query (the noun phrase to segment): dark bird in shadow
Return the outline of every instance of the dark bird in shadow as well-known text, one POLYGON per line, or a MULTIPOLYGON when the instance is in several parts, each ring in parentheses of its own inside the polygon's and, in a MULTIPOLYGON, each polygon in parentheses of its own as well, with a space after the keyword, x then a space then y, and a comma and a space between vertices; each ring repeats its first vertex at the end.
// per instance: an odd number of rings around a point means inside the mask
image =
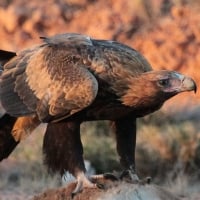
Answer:
MULTIPOLYGON (((77 180, 77 185, 72 194, 80 192, 85 187, 96 187, 85 174, 85 168, 83 158, 83 149, 80 137, 80 125, 82 122, 95 120, 109 120, 112 122, 116 136, 117 151, 120 158, 120 162, 124 169, 124 174, 129 176, 132 181, 138 181, 135 169, 136 123, 137 118, 142 117, 159 109, 165 101, 178 94, 185 91, 196 91, 196 85, 193 79, 174 71, 163 70, 157 71, 153 70, 147 60, 137 51, 123 44, 114 41, 93 39, 87 36, 78 34, 61 34, 50 37, 43 37, 43 44, 27 49, 16 54, 2 51, 0 53, 5 53, 5 57, 1 72, 0 83, 0 94, 1 102, 8 116, 13 116, 17 119, 12 128, 11 133, 12 139, 17 143, 28 135, 42 122, 48 123, 44 138, 43 149, 45 158, 45 162, 52 172, 60 172, 62 175, 66 170, 73 174, 77 180)), ((4 151, 10 152, 13 148, 12 143, 10 149, 6 147, 0 153, 1 158, 5 158, 4 151)))
MULTIPOLYGON (((13 127, 15 122, 16 122, 17 118, 9 115, 5 113, 5 111, 0 102, 0 161, 9 156, 10 154, 15 148, 19 142, 15 140, 11 133, 13 127)), ((7 51, 0 50, 0 76, 3 71, 3 65, 16 55, 16 53, 7 51)))

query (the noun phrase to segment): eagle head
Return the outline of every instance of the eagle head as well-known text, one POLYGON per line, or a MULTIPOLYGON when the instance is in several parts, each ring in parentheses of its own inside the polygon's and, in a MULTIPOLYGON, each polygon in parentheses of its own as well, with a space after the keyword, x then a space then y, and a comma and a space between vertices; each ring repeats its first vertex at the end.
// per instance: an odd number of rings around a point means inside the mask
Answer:
POLYGON ((192 78, 189 77, 174 71, 162 70, 158 71, 152 71, 146 72, 132 79, 130 85, 129 83, 129 88, 123 96, 122 96, 121 100, 125 105, 133 107, 140 106, 148 107, 154 105, 162 105, 165 101, 174 96, 182 92, 188 91, 192 91, 196 92, 197 88, 197 86, 195 82, 192 78))
POLYGON ((169 98, 179 93, 187 91, 194 91, 196 94, 197 87, 195 81, 191 78, 189 77, 174 71, 160 70, 162 71, 154 71, 144 74, 144 76, 147 82, 148 82, 148 80, 152 83, 152 87, 153 87, 157 90, 160 95, 163 94, 166 98, 169 97, 169 98))

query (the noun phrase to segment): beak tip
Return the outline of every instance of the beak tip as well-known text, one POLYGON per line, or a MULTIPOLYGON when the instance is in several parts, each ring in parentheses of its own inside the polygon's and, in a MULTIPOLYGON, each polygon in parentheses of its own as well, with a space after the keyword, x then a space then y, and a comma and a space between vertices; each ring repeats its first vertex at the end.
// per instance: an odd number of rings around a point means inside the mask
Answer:
POLYGON ((197 90, 197 86, 195 82, 196 81, 193 81, 194 85, 193 89, 195 94, 196 94, 197 90))
POLYGON ((196 86, 194 89, 194 93, 196 94, 197 90, 196 86))

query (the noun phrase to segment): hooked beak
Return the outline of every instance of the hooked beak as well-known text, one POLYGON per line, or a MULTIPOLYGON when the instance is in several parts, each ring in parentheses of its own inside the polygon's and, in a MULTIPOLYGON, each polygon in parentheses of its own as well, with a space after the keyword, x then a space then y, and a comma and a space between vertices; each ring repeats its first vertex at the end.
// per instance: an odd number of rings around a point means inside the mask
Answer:
POLYGON ((194 91, 196 94, 197 88, 197 86, 195 82, 192 78, 189 77, 184 75, 177 72, 174 72, 172 76, 174 77, 174 86, 176 89, 176 90, 178 93, 188 91, 194 91))
POLYGON ((194 91, 196 94, 197 88, 197 86, 195 82, 192 78, 185 76, 184 76, 182 80, 181 89, 181 91, 194 91))

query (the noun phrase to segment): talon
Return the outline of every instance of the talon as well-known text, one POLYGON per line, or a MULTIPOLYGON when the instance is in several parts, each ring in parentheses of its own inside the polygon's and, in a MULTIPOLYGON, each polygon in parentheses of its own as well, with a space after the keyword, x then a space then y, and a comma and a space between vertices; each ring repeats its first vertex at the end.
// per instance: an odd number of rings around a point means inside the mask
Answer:
POLYGON ((134 184, 139 184, 141 185, 150 184, 152 179, 151 177, 147 177, 143 179, 142 180, 138 178, 137 174, 132 170, 126 170, 122 172, 120 176, 120 179, 134 184))
POLYGON ((152 178, 151 177, 147 177, 142 180, 139 180, 139 184, 141 185, 150 184, 152 180, 152 178))
POLYGON ((96 183, 97 188, 102 189, 102 190, 106 189, 105 185, 100 183, 96 183))
POLYGON ((127 181, 128 182, 135 183, 139 183, 140 180, 139 179, 137 175, 134 171, 130 170, 124 170, 120 176, 120 179, 123 180, 127 181))
POLYGON ((150 184, 152 180, 152 178, 150 177, 146 177, 146 180, 147 184, 150 184))
POLYGON ((77 184, 75 188, 71 194, 72 199, 76 194, 81 193, 84 188, 98 188, 97 184, 92 183, 85 175, 82 171, 81 174, 80 172, 77 176, 77 184))

